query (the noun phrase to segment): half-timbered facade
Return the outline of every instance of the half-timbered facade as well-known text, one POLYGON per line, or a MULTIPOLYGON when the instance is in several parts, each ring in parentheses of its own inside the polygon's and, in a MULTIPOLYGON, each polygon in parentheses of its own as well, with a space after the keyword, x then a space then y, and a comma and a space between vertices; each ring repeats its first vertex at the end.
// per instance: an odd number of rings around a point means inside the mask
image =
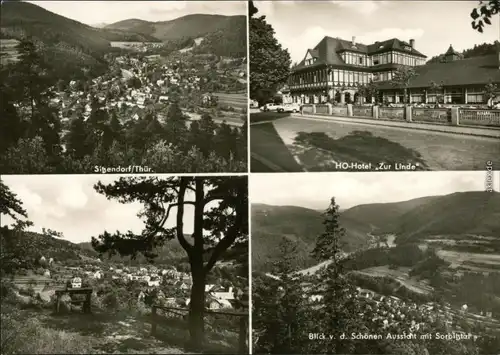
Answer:
POLYGON ((370 81, 379 82, 391 80, 395 72, 401 65, 408 66, 417 66, 424 65, 426 56, 415 49, 415 41, 411 39, 408 43, 397 39, 393 39, 368 45, 357 43, 355 36, 349 41, 337 38, 325 37, 312 49, 307 50, 304 58, 298 65, 293 68, 289 81, 290 92, 294 102, 303 103, 318 103, 335 100, 342 103, 351 102, 357 99, 357 90, 360 85, 368 84, 370 81))

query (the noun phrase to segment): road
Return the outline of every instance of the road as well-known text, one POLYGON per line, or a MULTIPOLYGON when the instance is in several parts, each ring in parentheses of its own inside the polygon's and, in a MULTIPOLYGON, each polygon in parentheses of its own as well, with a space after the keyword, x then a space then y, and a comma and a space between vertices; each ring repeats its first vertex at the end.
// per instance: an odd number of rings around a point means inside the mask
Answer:
MULTIPOLYGON (((408 162, 419 163, 422 170, 485 170, 487 160, 493 162, 493 168, 500 167, 500 139, 492 137, 484 137, 459 134, 374 125, 369 123, 349 122, 342 118, 340 122, 330 118, 304 117, 295 115, 267 117, 263 121, 255 123, 254 116, 260 114, 251 114, 251 155, 262 158, 257 165, 262 165, 264 159, 279 167, 281 171, 292 172, 305 171, 338 171, 342 168, 335 168, 334 162, 371 162, 374 168, 381 162, 408 162), (296 138, 300 132, 312 142, 308 145, 296 144, 296 138), (321 147, 314 143, 320 141, 321 147)), ((271 166, 264 164, 268 170, 277 171, 271 166)), ((252 172, 259 172, 258 167, 252 166, 252 172)))
MULTIPOLYGON (((221 119, 222 118, 216 118, 212 119, 217 123, 220 124, 225 121, 228 125, 240 127, 243 126, 243 121, 237 117, 232 117, 228 116, 221 119)), ((182 112, 188 116, 190 121, 196 121, 201 119, 201 115, 196 113, 184 112, 182 112)))

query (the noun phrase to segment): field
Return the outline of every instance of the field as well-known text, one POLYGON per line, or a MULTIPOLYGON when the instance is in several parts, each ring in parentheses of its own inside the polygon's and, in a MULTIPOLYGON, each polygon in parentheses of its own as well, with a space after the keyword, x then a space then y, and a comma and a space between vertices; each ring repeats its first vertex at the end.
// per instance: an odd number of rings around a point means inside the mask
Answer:
POLYGON ((246 109, 248 106, 248 101, 246 93, 214 93, 214 95, 218 97, 218 101, 219 105, 232 107, 236 109, 246 109))
POLYGON ((125 41, 127 42, 119 41, 111 41, 110 43, 111 47, 124 48, 128 48, 150 44, 157 44, 157 42, 137 42, 125 41))
POLYGON ((445 250, 441 250, 437 252, 441 258, 451 263, 450 268, 462 268, 467 269, 473 271, 477 271, 500 272, 500 255, 496 254, 488 254, 476 253, 464 252, 445 250))
POLYGON ((17 49, 15 48, 19 42, 18 40, 12 39, 0 39, 0 56, 2 64, 18 60, 18 56, 17 49))
POLYGON ((392 278, 412 291, 423 294, 427 294, 432 291, 432 288, 423 282, 416 279, 417 278, 412 278, 408 275, 409 269, 407 268, 390 269, 386 266, 377 266, 379 267, 374 267, 355 272, 374 277, 383 277, 387 276, 392 278))

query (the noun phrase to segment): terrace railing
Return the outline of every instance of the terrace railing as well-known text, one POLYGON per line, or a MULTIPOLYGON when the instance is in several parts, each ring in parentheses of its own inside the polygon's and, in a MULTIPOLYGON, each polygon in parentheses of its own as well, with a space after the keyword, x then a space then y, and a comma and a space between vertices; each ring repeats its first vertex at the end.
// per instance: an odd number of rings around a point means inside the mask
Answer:
POLYGON ((463 108, 459 107, 445 108, 413 107, 391 107, 369 106, 355 106, 351 105, 341 106, 336 106, 321 104, 305 104, 303 107, 303 113, 308 114, 329 115, 343 117, 349 117, 368 118, 393 121, 422 123, 457 126, 461 125, 491 127, 500 128, 500 110, 480 109, 463 108))
POLYGON ((460 124, 466 125, 470 125, 491 126, 500 127, 500 110, 494 110, 472 109, 459 109, 460 124))

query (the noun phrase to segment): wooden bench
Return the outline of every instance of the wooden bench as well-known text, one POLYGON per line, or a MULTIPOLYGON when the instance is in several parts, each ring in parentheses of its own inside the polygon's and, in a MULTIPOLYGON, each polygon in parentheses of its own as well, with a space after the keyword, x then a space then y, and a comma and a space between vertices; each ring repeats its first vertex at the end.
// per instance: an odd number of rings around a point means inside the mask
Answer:
POLYGON ((68 287, 67 289, 57 290, 55 292, 56 298, 56 302, 55 309, 57 315, 60 311, 60 304, 61 298, 64 294, 68 294, 71 298, 72 295, 80 295, 82 294, 86 296, 84 300, 71 300, 71 304, 83 304, 82 309, 84 313, 91 313, 91 297, 93 292, 92 288, 77 288, 73 289, 68 287))

